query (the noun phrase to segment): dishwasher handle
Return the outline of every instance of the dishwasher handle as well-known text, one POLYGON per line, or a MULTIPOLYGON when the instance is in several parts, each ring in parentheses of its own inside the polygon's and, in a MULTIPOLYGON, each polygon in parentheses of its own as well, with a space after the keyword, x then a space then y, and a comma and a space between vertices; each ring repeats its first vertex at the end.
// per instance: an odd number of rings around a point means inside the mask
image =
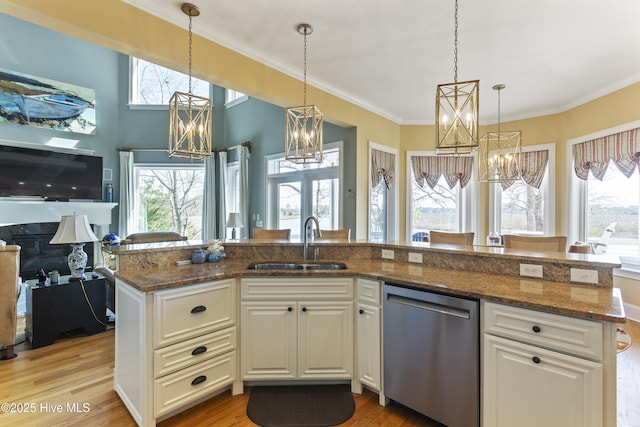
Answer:
POLYGON ((442 314, 470 320, 471 316, 470 311, 449 306, 403 296, 392 294, 388 294, 387 299, 390 302, 396 303, 442 314))

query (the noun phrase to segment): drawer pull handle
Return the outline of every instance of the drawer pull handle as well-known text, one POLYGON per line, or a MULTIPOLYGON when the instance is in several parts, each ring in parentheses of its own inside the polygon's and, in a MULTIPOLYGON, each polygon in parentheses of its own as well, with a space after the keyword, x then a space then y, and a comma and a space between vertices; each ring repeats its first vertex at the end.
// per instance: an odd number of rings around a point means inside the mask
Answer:
POLYGON ((532 328, 533 332, 538 333, 542 330, 541 329, 540 326, 536 325, 535 324, 532 328))
POLYGON ((204 353, 207 351, 207 347, 205 346, 199 346, 193 350, 191 354, 194 356, 204 353))
POLYGON ((362 314, 360 315, 364 314, 364 310, 363 309, 359 309, 359 314, 362 314))
POLYGON ((289 312, 293 311, 293 308, 292 307, 288 307, 287 310, 289 312))
POLYGON ((199 305, 201 306, 197 306, 193 308, 192 307, 191 313, 193 314, 202 312, 206 311, 206 306, 205 306, 199 305))
POLYGON ((532 359, 533 362, 537 364, 539 364, 541 361, 542 360, 538 357, 536 356, 535 355, 532 359))
POLYGON ((191 385, 195 385, 194 386, 202 383, 206 381, 207 377, 203 375, 196 377, 191 383, 191 385))
POLYGON ((307 310, 306 306, 305 308, 304 306, 302 309, 303 312, 306 312, 307 310))

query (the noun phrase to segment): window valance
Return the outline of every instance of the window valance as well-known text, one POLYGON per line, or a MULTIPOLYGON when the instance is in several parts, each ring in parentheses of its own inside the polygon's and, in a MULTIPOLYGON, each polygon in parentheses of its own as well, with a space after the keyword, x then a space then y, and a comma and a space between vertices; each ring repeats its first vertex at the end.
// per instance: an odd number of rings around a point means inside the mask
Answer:
POLYGON ((383 179, 387 188, 390 189, 393 181, 395 170, 395 156, 394 154, 374 149, 371 149, 371 188, 376 188, 378 185, 381 179, 383 179))
MULTIPOLYGON (((537 151, 533 151, 523 152, 521 158, 521 177, 524 182, 531 186, 539 189, 542 183, 548 163, 549 155, 548 150, 541 150, 537 151)), ((507 189, 516 181, 512 181, 508 182, 501 182, 501 186, 503 190, 507 189)))
POLYGON ((587 181, 589 170, 597 180, 602 180, 604 176, 610 161, 612 161, 616 166, 626 177, 630 177, 633 173, 636 167, 640 170, 640 142, 638 139, 638 135, 640 128, 625 131, 577 144, 573 146, 574 168, 577 177, 587 181))
POLYGON ((461 188, 465 188, 472 176, 473 158, 469 156, 412 156, 411 161, 413 173, 417 184, 423 188, 425 183, 432 189, 436 186, 441 176, 444 176, 449 188, 453 188, 459 181, 461 188))

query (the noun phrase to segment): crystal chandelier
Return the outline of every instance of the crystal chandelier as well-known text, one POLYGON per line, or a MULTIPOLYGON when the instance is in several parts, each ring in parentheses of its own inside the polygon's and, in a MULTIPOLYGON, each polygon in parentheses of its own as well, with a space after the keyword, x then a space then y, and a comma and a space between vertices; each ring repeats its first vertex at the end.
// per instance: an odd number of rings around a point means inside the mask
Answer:
POLYGON ((498 92, 498 121, 497 132, 488 132, 480 138, 479 161, 480 182, 487 183, 512 182, 521 178, 521 166, 522 154, 521 147, 522 139, 520 131, 501 131, 500 112, 500 91, 505 88, 505 84, 498 84, 492 87, 498 92))
POLYGON ((199 9, 194 4, 183 3, 181 9, 189 18, 189 70, 188 93, 175 91, 169 102, 169 146, 168 151, 169 157, 188 158, 194 160, 199 160, 211 155, 212 115, 212 104, 211 99, 192 94, 192 17, 200 15, 199 9))
POLYGON ((316 105, 307 105, 306 94, 307 96, 307 36, 314 31, 310 24, 302 23, 297 26, 297 31, 304 36, 304 86, 303 105, 296 107, 290 107, 286 109, 286 127, 285 158, 297 163, 317 163, 322 161, 323 153, 323 148, 322 144, 323 136, 323 115, 316 105))
POLYGON ((479 86, 479 80, 458 82, 458 0, 455 4, 454 33, 454 83, 443 84, 437 85, 436 102, 436 121, 435 125, 436 137, 436 148, 437 154, 464 154, 469 153, 478 146, 479 86))

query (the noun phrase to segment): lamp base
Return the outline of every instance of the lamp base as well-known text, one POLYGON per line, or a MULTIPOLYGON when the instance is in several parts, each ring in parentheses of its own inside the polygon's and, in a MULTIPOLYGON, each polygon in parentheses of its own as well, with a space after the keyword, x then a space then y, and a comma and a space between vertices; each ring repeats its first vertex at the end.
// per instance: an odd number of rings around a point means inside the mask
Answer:
POLYGON ((68 264, 71 274, 70 281, 79 280, 86 280, 85 272, 88 256, 83 249, 84 243, 71 243, 72 251, 68 257, 68 264))

